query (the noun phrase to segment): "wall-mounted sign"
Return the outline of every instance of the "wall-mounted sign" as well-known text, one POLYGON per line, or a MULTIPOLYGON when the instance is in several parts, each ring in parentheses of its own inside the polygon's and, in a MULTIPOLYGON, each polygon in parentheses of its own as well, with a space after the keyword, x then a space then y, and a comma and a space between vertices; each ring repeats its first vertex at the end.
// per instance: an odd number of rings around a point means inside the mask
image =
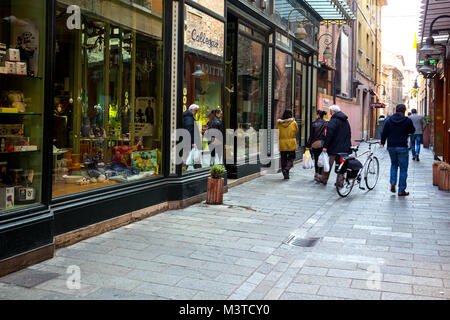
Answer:
POLYGON ((224 0, 191 0, 208 9, 221 16, 224 16, 224 11, 225 7, 224 0))
POLYGON ((185 37, 185 45, 191 48, 206 52, 223 58, 224 52, 224 40, 225 36, 224 23, 206 14, 187 5, 186 4, 185 37))

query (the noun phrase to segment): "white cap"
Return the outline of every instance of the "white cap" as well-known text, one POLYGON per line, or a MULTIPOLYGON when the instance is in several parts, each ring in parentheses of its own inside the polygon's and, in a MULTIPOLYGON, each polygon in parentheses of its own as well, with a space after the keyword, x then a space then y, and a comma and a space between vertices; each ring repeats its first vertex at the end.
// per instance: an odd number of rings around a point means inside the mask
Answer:
POLYGON ((191 104, 193 105, 190 105, 189 110, 194 110, 199 109, 199 106, 195 104, 191 104))
POLYGON ((333 105, 329 107, 329 110, 335 112, 339 112, 341 111, 340 107, 336 105, 333 105))

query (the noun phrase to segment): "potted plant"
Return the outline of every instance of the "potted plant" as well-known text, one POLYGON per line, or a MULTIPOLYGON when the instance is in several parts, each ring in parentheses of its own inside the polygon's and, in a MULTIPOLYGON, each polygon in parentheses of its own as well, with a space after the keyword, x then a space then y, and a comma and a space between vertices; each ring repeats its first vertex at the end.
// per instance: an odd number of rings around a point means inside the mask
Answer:
POLYGON ((439 190, 448 191, 450 190, 450 165, 444 162, 442 162, 439 166, 439 173, 438 171, 439 177, 439 184, 438 186, 439 190))
POLYGON ((439 165, 443 162, 439 161, 434 161, 432 166, 433 170, 433 184, 434 186, 438 186, 439 182, 439 165))
POLYGON ((211 177, 208 178, 207 189, 207 201, 206 199, 207 204, 223 204, 224 181, 223 176, 225 170, 224 166, 215 164, 211 167, 210 171, 211 177))

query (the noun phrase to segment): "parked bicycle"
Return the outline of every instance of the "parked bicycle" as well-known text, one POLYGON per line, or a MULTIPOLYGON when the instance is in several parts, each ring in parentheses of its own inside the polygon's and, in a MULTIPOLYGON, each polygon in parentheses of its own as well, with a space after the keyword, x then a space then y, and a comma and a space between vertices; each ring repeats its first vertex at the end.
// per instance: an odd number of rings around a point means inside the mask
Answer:
POLYGON ((342 197, 347 197, 351 192, 356 181, 359 185, 359 188, 363 190, 370 189, 368 190, 373 190, 378 182, 379 174, 379 159, 374 154, 371 146, 379 144, 379 141, 375 141, 355 140, 355 142, 364 143, 368 143, 369 149, 358 156, 359 146, 351 146, 352 153, 350 155, 346 153, 338 154, 340 165, 336 167, 336 172, 338 176, 336 180, 336 189, 338 194, 342 197), (367 158, 363 165, 357 159, 366 154, 368 154, 367 158), (362 183, 363 179, 365 184, 366 188, 363 187, 362 183))

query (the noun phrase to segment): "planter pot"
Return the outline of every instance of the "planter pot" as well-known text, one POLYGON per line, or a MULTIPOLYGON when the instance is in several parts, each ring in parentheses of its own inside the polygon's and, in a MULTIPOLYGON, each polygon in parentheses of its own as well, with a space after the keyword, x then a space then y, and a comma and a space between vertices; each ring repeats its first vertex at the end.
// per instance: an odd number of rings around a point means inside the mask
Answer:
POLYGON ((429 124, 428 123, 423 133, 423 147, 425 148, 429 148, 430 143, 430 139, 431 125, 429 124))
POLYGON ((223 202, 224 183, 224 179, 222 178, 218 179, 210 178, 212 177, 208 178, 207 187, 207 201, 206 199, 207 204, 214 204, 212 205, 222 204, 223 202))
POLYGON ((438 189, 444 191, 449 191, 450 189, 450 171, 446 170, 439 170, 439 182, 438 189))
POLYGON ((433 164, 432 168, 433 170, 433 184, 434 186, 438 186, 439 182, 439 167, 438 169, 439 164, 433 164))

